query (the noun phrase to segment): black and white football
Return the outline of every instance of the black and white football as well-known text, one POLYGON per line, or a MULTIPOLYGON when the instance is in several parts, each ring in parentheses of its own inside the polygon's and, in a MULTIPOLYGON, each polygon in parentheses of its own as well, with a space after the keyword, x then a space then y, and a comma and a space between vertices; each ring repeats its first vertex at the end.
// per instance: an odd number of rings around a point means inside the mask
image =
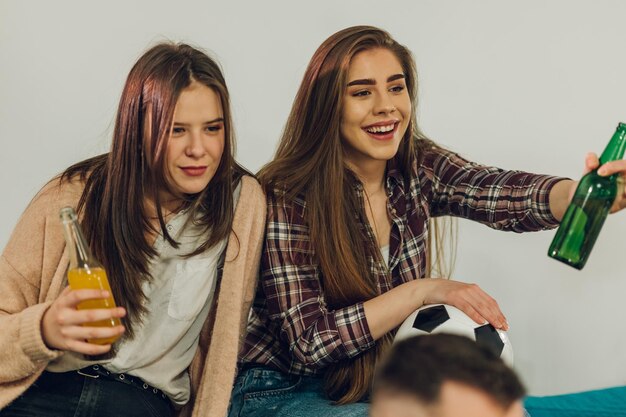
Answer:
POLYGON ((480 325, 460 310, 450 305, 440 304, 436 305, 426 305, 417 310, 407 318, 397 331, 394 342, 405 339, 412 336, 435 333, 450 333, 468 337, 481 344, 491 347, 509 366, 513 366, 513 349, 505 331, 496 329, 490 324, 480 325))

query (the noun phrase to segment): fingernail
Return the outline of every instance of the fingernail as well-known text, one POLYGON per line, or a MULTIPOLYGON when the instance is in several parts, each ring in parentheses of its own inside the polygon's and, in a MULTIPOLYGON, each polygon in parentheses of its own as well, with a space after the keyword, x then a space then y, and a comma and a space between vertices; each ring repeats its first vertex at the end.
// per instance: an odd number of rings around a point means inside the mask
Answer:
POLYGON ((103 297, 107 297, 109 296, 109 292, 105 290, 103 290, 101 294, 102 294, 103 297))

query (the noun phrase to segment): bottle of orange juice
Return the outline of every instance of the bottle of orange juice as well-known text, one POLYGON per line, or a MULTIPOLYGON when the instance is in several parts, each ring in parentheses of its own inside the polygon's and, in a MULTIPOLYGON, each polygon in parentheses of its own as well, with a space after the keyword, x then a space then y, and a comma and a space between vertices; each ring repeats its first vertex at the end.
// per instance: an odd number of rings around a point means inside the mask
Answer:
MULTIPOLYGON (((77 309, 92 309, 115 308, 116 306, 104 268, 92 255, 78 222, 76 213, 72 207, 66 207, 60 210, 60 216, 64 231, 65 238, 70 258, 70 264, 68 272, 68 283, 73 290, 82 289, 96 289, 109 291, 110 296, 105 299, 97 299, 84 301, 78 304, 77 309)), ((115 318, 86 323, 83 326, 94 327, 112 327, 120 325, 120 320, 115 318)), ((101 344, 112 344, 119 336, 107 338, 88 339, 88 343, 101 344)))

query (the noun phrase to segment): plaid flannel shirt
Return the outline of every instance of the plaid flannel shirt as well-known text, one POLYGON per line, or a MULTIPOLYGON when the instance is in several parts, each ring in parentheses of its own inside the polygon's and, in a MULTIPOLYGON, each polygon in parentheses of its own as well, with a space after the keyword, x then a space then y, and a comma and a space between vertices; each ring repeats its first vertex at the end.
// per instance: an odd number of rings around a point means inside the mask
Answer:
MULTIPOLYGON (((248 324, 247 335, 240 357, 240 363, 265 365, 287 373, 306 375, 321 374, 325 366, 344 359, 354 357, 375 345, 369 329, 362 302, 333 310, 326 306, 320 268, 316 263, 305 219, 306 202, 301 198, 287 200, 273 194, 268 197, 266 240, 262 255, 260 282, 248 324)), ((554 227, 559 224, 549 210, 548 196, 552 187, 560 178, 482 166, 468 161, 449 151, 435 148, 426 152, 421 165, 414 167, 410 183, 406 188, 404 178, 391 160, 388 165, 386 180, 391 227, 388 267, 370 256, 369 265, 378 282, 381 294, 408 281, 424 277, 427 259, 426 246, 429 217, 447 215, 465 218, 480 222, 494 229, 517 232, 536 231, 554 227)), ((363 187, 358 181, 354 188, 363 201, 363 187)), ((370 225, 362 225, 369 234, 370 225)))

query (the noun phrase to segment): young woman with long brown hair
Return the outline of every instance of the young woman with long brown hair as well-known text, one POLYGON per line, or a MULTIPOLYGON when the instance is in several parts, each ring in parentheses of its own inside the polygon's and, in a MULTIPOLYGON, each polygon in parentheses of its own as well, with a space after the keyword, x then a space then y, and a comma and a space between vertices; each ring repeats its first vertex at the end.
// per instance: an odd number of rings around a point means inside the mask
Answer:
POLYGON ((71 166, 42 189, 26 209, 0 259, 0 415, 75 416, 116 416, 225 415, 235 374, 237 350, 253 296, 262 244, 266 203, 260 186, 234 159, 234 138, 227 86, 218 64, 205 53, 186 44, 157 44, 140 57, 127 78, 118 109, 111 151, 71 166), (65 206, 77 207, 90 249, 107 271, 118 309, 76 310, 80 301, 106 297, 100 290, 70 290, 67 284, 68 257, 58 211, 65 206), (122 326, 101 329, 83 324, 112 317, 123 318, 122 326), (121 336, 114 345, 88 343, 87 339, 121 336))
MULTIPOLYGON (((414 62, 408 49, 393 40, 387 32, 373 27, 357 26, 335 33, 316 50, 306 70, 273 161, 258 174, 268 198, 266 238, 261 264, 261 275, 231 403, 229 416, 366 416, 367 399, 377 361, 389 347, 394 331, 412 311, 425 304, 440 303, 455 305, 479 323, 487 321, 498 328, 509 328, 497 302, 476 285, 435 277, 429 267, 429 219, 447 215, 476 220, 494 228, 519 232, 540 230, 556 226, 567 205, 574 182, 560 178, 496 169, 472 163, 426 139, 416 125, 417 80, 414 62)), ((607 167, 612 172, 626 172, 624 165, 607 167)), ((616 209, 625 205, 623 195, 616 209)))

